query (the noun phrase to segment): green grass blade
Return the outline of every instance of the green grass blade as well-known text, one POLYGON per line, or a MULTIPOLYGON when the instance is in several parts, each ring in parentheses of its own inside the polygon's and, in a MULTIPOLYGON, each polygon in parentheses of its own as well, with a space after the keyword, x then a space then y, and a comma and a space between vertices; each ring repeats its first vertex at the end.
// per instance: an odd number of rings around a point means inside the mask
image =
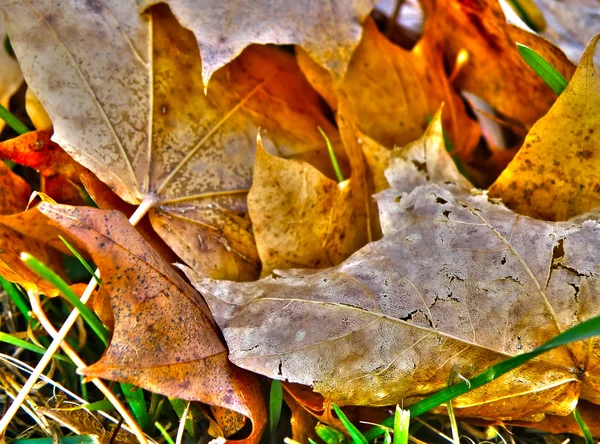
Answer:
POLYGON ((148 413, 143 390, 127 383, 120 383, 121 389, 126 399, 137 422, 144 431, 148 431, 149 420, 148 413))
MULTIPOLYGON (((196 419, 202 415, 198 409, 192 404, 191 404, 185 419, 185 428, 188 434, 196 440, 200 439, 201 428, 196 425, 196 419)), ((185 412, 187 405, 189 401, 184 400, 176 398, 169 398, 169 401, 181 422, 182 417, 185 412)))
POLYGON ((384 429, 384 435, 383 444, 392 444, 392 438, 388 428, 384 429))
POLYGON ((273 380, 271 386, 270 392, 269 409, 269 417, 270 439, 272 444, 275 444, 276 440, 275 432, 280 419, 282 404, 282 388, 280 380, 273 380))
POLYGON ((101 281, 92 268, 76 249, 61 235, 58 235, 60 239, 79 261, 96 281, 101 286, 101 281))
POLYGON ((6 292, 17 308, 22 314, 27 323, 31 320, 30 307, 26 300, 23 296, 21 292, 16 285, 10 282, 5 279, 0 275, 0 286, 2 286, 6 292))
POLYGON ((395 444, 406 444, 408 443, 410 419, 410 413, 408 410, 402 409, 397 405, 394 417, 393 429, 394 427, 393 442, 395 444))
POLYGON ((518 50, 521 56, 524 60, 552 89, 557 95, 560 95, 568 85, 568 81, 549 63, 532 49, 524 45, 517 43, 518 50))
POLYGON ((315 428, 317 435, 327 444, 344 444, 347 442, 346 437, 343 433, 338 430, 334 428, 321 423, 319 423, 315 428))
MULTIPOLYGON (((529 352, 518 355, 494 365, 468 381, 464 381, 446 388, 408 407, 411 417, 415 417, 430 410, 463 394, 480 387, 490 382, 532 359, 555 348, 577 341, 600 335, 600 315, 583 322, 561 333, 539 347, 529 352)), ((383 434, 382 428, 376 426, 368 430, 364 436, 370 441, 383 434)), ((382 425, 388 427, 393 426, 393 416, 383 421, 382 425)))
POLYGON ((309 444, 317 444, 316 442, 309 437, 308 440, 309 444))
POLYGON ((321 134, 325 139, 328 150, 332 165, 336 175, 338 182, 343 182, 344 178, 339 165, 334 151, 329 139, 324 131, 319 127, 317 127, 321 134))
POLYGON ((105 345, 108 345, 110 336, 106 329, 95 314, 84 304, 80 301, 78 297, 65 281, 34 257, 27 253, 22 253, 22 259, 29 268, 37 274, 55 286, 80 313, 84 320, 97 335, 105 345))
POLYGON ((349 433, 352 439, 355 444, 368 444, 367 440, 362 434, 349 420, 340 408, 336 404, 332 404, 333 408, 342 423, 349 433))
POLYGON ((26 126, 15 116, 7 110, 4 106, 0 105, 0 119, 4 120, 8 126, 9 126, 16 132, 20 135, 22 135, 29 132, 31 130, 26 126))
MULTIPOLYGON (((7 333, 0 332, 0 342, 8 343, 16 347, 19 347, 43 355, 47 349, 23 340, 15 337, 7 333)), ((70 364, 74 363, 67 357, 60 355, 56 354, 52 357, 54 358, 70 364)))
POLYGON ((92 412, 97 411, 102 411, 106 412, 115 410, 115 407, 112 402, 106 399, 90 403, 83 404, 81 407, 84 409, 92 412))
POLYGON ((167 442, 169 444, 175 444, 171 437, 170 436, 164 428, 159 422, 155 422, 154 424, 156 427, 160 432, 167 442))
POLYGON ((576 408, 573 412, 573 416, 581 430, 585 440, 586 444, 594 444, 594 439, 590 430, 578 411, 576 408))

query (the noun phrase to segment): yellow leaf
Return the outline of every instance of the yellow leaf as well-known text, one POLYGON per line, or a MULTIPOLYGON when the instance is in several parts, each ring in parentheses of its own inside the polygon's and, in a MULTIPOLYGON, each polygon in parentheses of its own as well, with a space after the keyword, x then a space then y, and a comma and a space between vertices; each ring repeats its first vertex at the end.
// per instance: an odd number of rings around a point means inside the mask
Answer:
POLYGON ((600 204, 600 72, 594 65, 593 57, 600 34, 590 42, 570 83, 547 114, 532 127, 521 149, 505 170, 490 188, 490 195, 502 198, 507 205, 519 213, 546 220, 565 220, 594 208, 600 204))

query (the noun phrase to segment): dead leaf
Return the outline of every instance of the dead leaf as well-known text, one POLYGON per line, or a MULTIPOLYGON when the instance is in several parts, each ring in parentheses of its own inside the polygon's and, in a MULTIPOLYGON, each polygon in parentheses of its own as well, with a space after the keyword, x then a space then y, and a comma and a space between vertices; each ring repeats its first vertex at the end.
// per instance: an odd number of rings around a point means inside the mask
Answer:
POLYGON ((167 396, 198 401, 231 409, 253 420, 254 428, 249 442, 257 442, 265 424, 265 409, 257 380, 253 376, 231 366, 227 360, 227 350, 219 339, 215 325, 203 300, 138 234, 122 213, 83 207, 73 207, 43 203, 39 209, 87 249, 102 274, 102 289, 109 295, 115 322, 112 339, 101 360, 83 370, 87 377, 98 377, 130 383, 167 396))
MULTIPOLYGON (((393 187, 378 195, 384 239, 367 245, 337 267, 322 271, 298 270, 277 273, 258 282, 242 283, 196 279, 192 270, 185 270, 207 301, 227 341, 232 362, 266 376, 312 386, 328 400, 342 404, 378 405, 405 404, 444 388, 449 374, 454 371, 467 378, 506 358, 533 349, 565 329, 598 314, 600 291, 600 227, 595 214, 573 222, 544 222, 517 215, 479 190, 469 191, 456 184, 458 173, 436 174, 453 163, 442 148, 439 131, 432 141, 424 135, 420 151, 415 144, 393 154, 404 155, 408 166, 398 175, 399 161, 389 168, 387 177, 393 187)), ((595 339, 551 351, 487 385, 453 400, 454 406, 462 415, 497 419, 540 418, 545 414, 569 415, 580 395, 586 400, 599 389, 597 370, 600 357, 595 339)))
MULTIPOLYGON (((477 123, 467 116, 462 101, 450 85, 446 75, 440 50, 435 47, 435 42, 427 36, 410 52, 390 42, 378 31, 373 19, 365 20, 363 37, 352 59, 341 87, 348 97, 361 129, 365 134, 387 147, 401 146, 420 137, 427 125, 428 118, 432 116, 442 103, 446 103, 444 123, 458 151, 471 151, 478 141, 480 135, 477 123)), ((329 73, 312 61, 304 51, 297 51, 298 63, 312 84, 333 108, 337 108, 336 86, 329 73)))
POLYGON ((259 138, 257 150, 252 187, 248 196, 248 206, 258 250, 262 264, 262 275, 268 275, 273 269, 306 268, 326 268, 340 263, 365 243, 364 233, 358 232, 352 192, 352 179, 338 183, 326 177, 311 165, 300 161, 282 159, 268 154, 264 149, 259 138))
POLYGON ((315 426, 317 425, 317 420, 304 409, 287 391, 283 391, 283 398, 290 409, 291 413, 290 424, 291 422, 292 435, 292 439, 300 443, 309 442, 308 439, 316 440, 317 438, 315 430, 315 426))
POLYGON ((48 247, 49 236, 56 237, 56 231, 49 228, 46 219, 35 209, 25 211, 31 191, 29 185, 6 166, 4 162, 0 161, 0 274, 8 281, 21 284, 28 291, 40 291, 49 296, 55 296, 59 294, 58 290, 41 279, 24 265, 20 258, 20 253, 26 250, 60 273, 61 263, 58 252, 48 247))
POLYGON ((545 58, 566 78, 570 80, 575 68, 558 49, 543 39, 513 26, 508 25, 500 6, 496 0, 483 1, 467 0, 456 2, 452 0, 424 0, 422 3, 427 19, 424 32, 437 36, 437 40, 443 49, 450 69, 455 67, 458 53, 465 49, 469 55, 468 61, 459 71, 455 82, 457 87, 473 93, 483 99, 497 111, 508 118, 521 123, 527 128, 544 115, 556 99, 556 95, 545 83, 522 59, 514 42, 520 42, 532 47, 545 58))
POLYGON ((11 214, 25 210, 31 193, 31 190, 28 184, 19 176, 12 172, 5 163, 0 160, 0 214, 11 214))
POLYGON ((513 160, 490 188, 490 195, 501 198, 509 207, 522 214, 547 220, 564 220, 590 210, 600 205, 600 119, 597 114, 600 107, 600 81, 598 68, 594 66, 593 57, 600 34, 590 42, 570 83, 547 114, 532 127, 522 147, 513 160))
MULTIPOLYGON (((204 84, 207 85, 213 73, 231 61, 241 53, 243 49, 253 43, 293 44, 302 46, 316 62, 327 68, 339 78, 343 77, 353 52, 359 42, 362 31, 360 24, 369 14, 375 3, 373 0, 355 0, 348 2, 338 0, 322 3, 298 2, 287 2, 283 3, 271 0, 262 0, 249 3, 217 3, 209 1, 177 0, 166 0, 182 25, 193 31, 198 43, 203 61, 202 66, 204 84)), ((142 10, 165 0, 136 0, 142 10)))
MULTIPOLYGON (((11 98, 17 91, 23 82, 23 76, 17 60, 7 52, 3 44, 6 37, 6 33, 4 21, 0 16, 0 38, 3 46, 0 49, 0 104, 9 110, 9 103, 11 98)), ((5 121, 0 118, 0 132, 5 128, 5 121)))
POLYGON ((80 182, 79 176, 86 170, 78 164, 59 146, 51 141, 52 129, 47 130, 32 131, 18 137, 0 143, 0 157, 9 159, 19 164, 33 168, 39 171, 41 176, 41 190, 53 199, 63 203, 75 205, 84 203, 78 186, 80 182))
POLYGON ((180 27, 166 7, 152 8, 148 15, 140 16, 132 3, 109 1, 80 4, 75 8, 66 3, 48 5, 12 0, 3 4, 12 41, 29 84, 53 121, 55 141, 130 204, 152 206, 151 223, 177 255, 204 275, 234 279, 251 279, 258 274, 258 257, 249 224, 245 217, 245 197, 250 185, 256 138, 256 122, 261 121, 266 150, 301 159, 322 159, 317 166, 326 165, 330 169, 328 155, 316 126, 321 126, 335 143, 340 144, 333 125, 327 121, 318 96, 302 77, 292 57, 274 48, 249 48, 240 61, 222 69, 212 77, 208 95, 204 94, 201 63, 193 33, 180 27), (313 127, 312 133, 298 135, 297 128, 313 127), (280 84, 296 92, 278 96, 282 89, 280 84), (286 126, 277 116, 286 111, 286 126), (298 103, 289 101, 290 97, 302 100, 298 103))

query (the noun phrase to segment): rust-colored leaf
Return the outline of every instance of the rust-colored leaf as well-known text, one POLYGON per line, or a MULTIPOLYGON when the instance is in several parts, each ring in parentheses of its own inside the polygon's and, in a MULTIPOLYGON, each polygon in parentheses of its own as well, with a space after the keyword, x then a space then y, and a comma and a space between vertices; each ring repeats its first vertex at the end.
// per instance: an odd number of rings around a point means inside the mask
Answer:
POLYGON ((41 191, 59 202, 69 204, 82 204, 83 202, 78 186, 80 182, 79 177, 86 169, 78 164, 64 151, 55 143, 51 141, 52 129, 47 130, 32 131, 18 137, 0 143, 0 157, 11 160, 15 162, 39 170, 41 177, 41 191))
POLYGON ((524 62, 518 52, 515 42, 527 44, 540 54, 568 79, 573 75, 574 67, 559 49, 543 39, 506 23, 505 17, 497 0, 424 0, 422 3, 427 19, 424 33, 434 35, 445 54, 447 62, 451 70, 455 67, 458 54, 462 50, 466 50, 469 56, 468 61, 459 71, 455 82, 458 88, 471 92, 483 99, 502 115, 522 124, 527 128, 546 113, 557 96, 534 71, 524 62))
POLYGON ((218 337, 216 327, 203 300, 143 239, 120 212, 42 203, 39 209, 87 249, 101 272, 103 290, 109 295, 115 323, 112 339, 107 350, 99 361, 83 370, 84 375, 127 382, 168 396, 200 401, 233 410, 251 419, 254 425, 250 442, 257 442, 265 424, 265 408, 257 380, 251 375, 232 366, 227 359, 227 350, 218 337))

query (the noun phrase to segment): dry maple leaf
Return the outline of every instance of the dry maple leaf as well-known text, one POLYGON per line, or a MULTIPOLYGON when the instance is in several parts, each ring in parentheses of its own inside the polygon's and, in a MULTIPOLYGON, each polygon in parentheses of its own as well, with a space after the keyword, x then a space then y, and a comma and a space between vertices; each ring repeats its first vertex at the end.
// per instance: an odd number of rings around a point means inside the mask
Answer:
POLYGON ((324 2, 261 0, 245 0, 233 2, 225 2, 185 0, 136 0, 142 9, 163 2, 169 5, 180 22, 194 33, 199 45, 202 58, 202 73, 205 86, 214 72, 228 63, 240 54, 244 48, 253 43, 293 44, 302 46, 316 62, 327 68, 339 78, 343 77, 353 52, 360 39, 362 31, 360 24, 370 12, 374 5, 375 0, 336 0, 324 2))
POLYGON ((531 128, 519 152, 490 188, 490 195, 501 198, 509 207, 522 214, 548 220, 564 220, 590 210, 600 205, 600 71, 594 64, 594 54, 600 33, 590 42, 570 83, 546 115, 531 128))
POLYGON ((425 34, 431 32, 444 50, 448 64, 453 70, 460 50, 466 50, 469 55, 467 63, 459 70, 455 83, 457 87, 477 95, 504 116, 521 123, 528 127, 545 114, 555 100, 557 96, 534 71, 524 62, 518 52, 515 41, 531 47, 545 58, 564 76, 569 80, 575 68, 559 49, 542 38, 521 29, 508 24, 497 0, 423 0, 422 4, 426 15, 425 34))
MULTIPOLYGON (((400 160, 390 167, 387 177, 393 187, 378 195, 384 239, 364 247, 339 266, 321 271, 306 270, 276 271, 269 277, 251 284, 197 279, 189 268, 188 275, 205 298, 228 343, 232 362, 270 377, 311 385, 328 400, 342 404, 385 405, 408 402, 446 387, 449 374, 457 370, 463 377, 471 377, 493 364, 536 347, 575 324, 600 313, 600 226, 595 218, 556 223, 539 221, 518 215, 480 191, 461 188, 458 171, 436 174, 453 166, 444 150, 440 132, 431 130, 420 141, 394 154, 404 157, 407 165, 399 175, 400 160)), ((596 400, 599 386, 600 347, 594 338, 549 352, 485 386, 455 399, 452 405, 464 415, 498 419, 540 418, 545 414, 567 415, 579 398, 596 400)))
POLYGON ((345 259, 365 243, 364 233, 356 230, 357 223, 354 208, 352 179, 338 183, 325 176, 308 163, 278 158, 267 153, 259 139, 256 157, 252 187, 248 196, 248 206, 262 266, 262 275, 266 275, 276 268, 324 268, 336 265, 345 259))
POLYGON ((337 148, 338 157, 343 160, 344 154, 334 127, 326 117, 319 97, 301 75, 292 56, 274 48, 252 46, 233 62, 214 75, 207 96, 204 92, 200 57, 194 35, 179 25, 166 6, 151 9, 148 14, 140 16, 134 4, 112 0, 54 2, 11 0, 2 4, 12 42, 28 82, 54 123, 54 140, 77 161, 90 170, 129 204, 152 206, 151 219, 156 230, 183 260, 207 276, 249 280, 257 275, 259 263, 249 222, 245 217, 245 197, 251 182, 257 126, 263 128, 265 145, 270 152, 310 161, 325 173, 331 169, 325 144, 316 127, 323 128, 337 148))
POLYGON ((38 208, 89 252, 102 275, 102 291, 109 295, 115 323, 113 334, 108 348, 100 360, 81 371, 85 375, 130 383, 167 396, 200 401, 233 410, 250 418, 255 426, 248 442, 257 442, 265 423, 265 410, 257 381, 253 376, 233 367, 227 360, 227 350, 219 338, 216 328, 204 301, 143 239, 121 212, 43 203, 38 208))
MULTIPOLYGON (((444 125, 458 151, 471 151, 478 142, 480 134, 477 124, 467 116, 463 102, 451 85, 444 70, 442 52, 429 31, 410 52, 390 42, 378 29, 374 20, 365 20, 363 37, 349 65, 347 74, 339 86, 347 95, 362 131, 367 135, 387 147, 401 146, 420 137, 427 125, 427 121, 437 110, 442 103, 446 103, 444 125)), ((336 85, 329 73, 312 61, 304 51, 298 51, 297 56, 300 66, 309 80, 333 108, 337 108, 336 85)))

